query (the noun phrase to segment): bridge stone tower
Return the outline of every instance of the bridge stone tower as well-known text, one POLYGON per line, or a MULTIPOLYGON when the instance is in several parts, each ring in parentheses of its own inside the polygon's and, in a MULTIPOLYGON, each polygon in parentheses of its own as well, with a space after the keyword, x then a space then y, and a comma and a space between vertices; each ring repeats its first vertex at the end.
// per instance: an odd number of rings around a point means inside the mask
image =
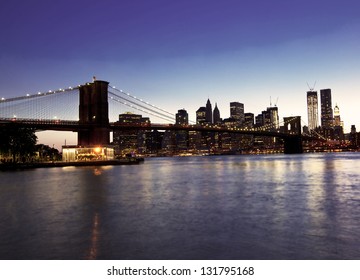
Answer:
POLYGON ((79 88, 80 92, 79 97, 80 101, 79 108, 79 124, 88 126, 90 128, 78 131, 78 146, 105 146, 110 144, 110 133, 108 111, 108 82, 104 81, 96 80, 94 82, 83 85, 79 88))
POLYGON ((303 153, 302 141, 301 132, 301 119, 300 115, 295 117, 284 117, 284 121, 285 125, 284 130, 285 133, 289 133, 288 137, 284 138, 284 153, 287 154, 298 154, 303 153))

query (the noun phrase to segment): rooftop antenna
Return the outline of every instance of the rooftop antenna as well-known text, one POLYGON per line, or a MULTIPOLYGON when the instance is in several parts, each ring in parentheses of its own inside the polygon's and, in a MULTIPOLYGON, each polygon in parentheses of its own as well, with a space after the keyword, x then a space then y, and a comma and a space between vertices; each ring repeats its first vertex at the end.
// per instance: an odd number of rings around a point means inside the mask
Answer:
POLYGON ((272 107, 272 103, 271 96, 270 97, 270 107, 272 107))
POLYGON ((277 107, 277 105, 279 97, 278 96, 274 105, 274 107, 277 107))
POLYGON ((315 81, 313 87, 310 87, 308 83, 307 84, 310 91, 314 91, 315 86, 317 81, 315 81))

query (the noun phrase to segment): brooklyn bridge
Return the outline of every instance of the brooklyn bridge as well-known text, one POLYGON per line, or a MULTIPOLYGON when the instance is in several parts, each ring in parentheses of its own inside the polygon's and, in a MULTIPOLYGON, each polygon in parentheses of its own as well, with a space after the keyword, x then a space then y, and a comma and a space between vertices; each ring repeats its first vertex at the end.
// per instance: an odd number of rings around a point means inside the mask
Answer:
POLYGON ((301 116, 284 117, 284 130, 275 129, 272 125, 253 128, 243 128, 211 124, 189 124, 183 125, 175 124, 175 115, 130 94, 109 85, 108 81, 95 80, 85 84, 67 88, 34 94, 27 94, 22 96, 0 100, 0 127, 27 127, 40 131, 49 130, 78 132, 78 147, 105 147, 110 145, 110 131, 140 130, 147 130, 212 132, 282 138, 284 145, 284 154, 303 153, 302 141, 310 138, 301 134, 301 116), (142 113, 147 116, 162 120, 162 124, 150 122, 146 123, 121 123, 116 121, 118 113, 126 107, 142 113))

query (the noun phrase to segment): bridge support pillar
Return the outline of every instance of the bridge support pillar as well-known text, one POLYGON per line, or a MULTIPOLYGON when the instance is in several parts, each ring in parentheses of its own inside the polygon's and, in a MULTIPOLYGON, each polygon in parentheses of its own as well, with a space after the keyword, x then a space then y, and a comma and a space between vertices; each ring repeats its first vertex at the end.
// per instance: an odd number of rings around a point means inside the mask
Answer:
POLYGON ((299 137, 289 137, 284 139, 284 153, 287 154, 299 154, 303 153, 302 139, 300 135, 299 137))
POLYGON ((110 141, 110 133, 108 111, 108 82, 96 80, 92 83, 88 83, 85 85, 80 86, 79 118, 79 125, 88 125, 89 128, 78 132, 78 146, 100 146, 109 145, 110 141))
POLYGON ((287 154, 296 154, 303 153, 302 141, 301 132, 301 118, 300 116, 297 116, 293 117, 284 117, 284 124, 285 122, 284 131, 285 133, 294 134, 290 136, 284 139, 284 153, 287 154))

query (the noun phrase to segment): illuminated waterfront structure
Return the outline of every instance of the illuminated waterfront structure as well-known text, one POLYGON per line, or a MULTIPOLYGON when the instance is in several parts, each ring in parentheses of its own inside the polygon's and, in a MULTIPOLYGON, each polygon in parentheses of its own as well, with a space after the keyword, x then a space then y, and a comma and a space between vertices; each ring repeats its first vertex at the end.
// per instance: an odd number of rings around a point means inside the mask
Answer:
POLYGON ((318 98, 317 91, 308 91, 307 94, 307 102, 308 122, 308 126, 310 130, 315 130, 318 126, 318 98))
MULTIPOLYGON (((146 131, 138 129, 127 129, 125 130, 117 130, 113 132, 113 143, 115 146, 116 154, 140 153, 144 153, 146 150, 146 131)), ((150 123, 150 119, 141 115, 129 113, 119 114, 119 121, 116 123, 123 124, 146 124, 150 123)))

